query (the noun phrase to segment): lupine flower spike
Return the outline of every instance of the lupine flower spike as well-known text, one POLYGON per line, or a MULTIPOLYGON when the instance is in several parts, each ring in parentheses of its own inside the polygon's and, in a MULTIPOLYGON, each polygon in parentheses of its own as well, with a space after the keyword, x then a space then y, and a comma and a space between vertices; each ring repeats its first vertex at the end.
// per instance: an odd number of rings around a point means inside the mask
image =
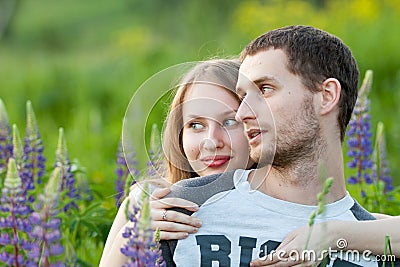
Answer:
POLYGON ((4 263, 7 266, 13 266, 17 267, 22 266, 36 266, 27 259, 27 254, 31 249, 32 247, 28 240, 28 236, 31 231, 31 225, 27 218, 30 211, 29 207, 25 203, 25 196, 22 189, 22 182, 19 176, 15 160, 11 157, 8 162, 6 178, 5 179, 0 202, 0 227, 1 231, 0 238, 0 262, 4 263))
POLYGON ((64 211, 68 211, 69 209, 73 207, 78 210, 78 206, 74 200, 79 199, 79 195, 76 186, 76 182, 74 174, 71 170, 71 163, 69 157, 66 141, 64 136, 64 132, 63 128, 59 128, 59 135, 58 144, 56 152, 56 158, 55 167, 60 167, 61 177, 62 177, 61 182, 61 188, 60 188, 64 205, 64 211))
POLYGON ((368 95, 370 91, 372 83, 372 70, 367 70, 363 83, 359 91, 359 95, 349 124, 350 126, 347 135, 349 138, 347 143, 349 148, 348 155, 350 159, 348 163, 348 167, 356 170, 356 176, 351 176, 348 180, 348 184, 359 184, 361 188, 361 193, 362 197, 367 197, 364 188, 364 183, 368 184, 372 184, 373 182, 371 175, 371 168, 373 167, 373 163, 371 159, 372 151, 371 137, 372 137, 370 118, 369 112, 370 106, 368 95))
POLYGON ((392 191, 394 188, 392 184, 392 179, 390 174, 390 170, 388 164, 386 150, 386 145, 384 133, 384 126, 382 122, 378 122, 375 146, 373 157, 374 158, 373 177, 376 181, 378 188, 378 192, 385 194, 392 191))
MULTIPOLYGON (((321 165, 320 170, 320 178, 323 185, 322 191, 317 194, 318 206, 317 210, 313 211, 310 216, 309 221, 309 230, 307 238, 305 245, 304 250, 307 250, 310 240, 312 233, 313 227, 315 223, 315 219, 319 216, 323 216, 325 211, 326 199, 326 197, 329 192, 334 180, 332 177, 327 178, 326 171, 326 167, 323 165, 321 165)), ((326 257, 325 257, 319 266, 326 266, 328 258, 326 257)), ((326 241, 322 237, 320 240, 320 244, 318 244, 324 246, 327 245, 322 243, 326 241)))
MULTIPOLYGON (((34 112, 30 101, 28 101, 26 105, 27 113, 27 119, 26 134, 24 142, 24 146, 25 162, 21 178, 26 186, 26 190, 32 190, 35 188, 35 184, 42 184, 42 178, 45 172, 45 159, 43 153, 43 146, 41 137, 34 112)), ((29 200, 32 201, 32 199, 29 200)))
POLYGON ((22 141, 20 136, 18 128, 15 123, 14 125, 13 123, 13 137, 12 141, 13 147, 13 158, 15 159, 18 171, 19 171, 22 169, 24 161, 24 154, 22 141))
POLYGON ((58 216, 60 211, 59 202, 60 190, 62 178, 62 167, 56 167, 52 173, 46 186, 43 194, 39 195, 38 203, 35 206, 35 212, 32 213, 29 219, 34 228, 30 236, 33 241, 34 239, 34 246, 29 256, 37 262, 39 266, 49 267, 64 266, 64 264, 58 258, 59 255, 63 254, 64 249, 60 242, 61 238, 61 233, 60 228, 61 220, 58 216))
POLYGON ((159 175, 163 173, 163 167, 164 169, 162 154, 163 156, 162 150, 162 146, 161 142, 160 133, 156 124, 153 124, 150 139, 149 160, 147 164, 147 175, 150 177, 161 176, 159 175))
POLYGON ((11 157, 12 153, 11 132, 7 112, 4 104, 1 98, 0 99, 0 186, 2 183, 2 177, 6 172, 6 168, 8 159, 11 157))
POLYGON ((115 197, 115 205, 119 208, 121 204, 123 199, 129 194, 130 188, 136 181, 136 178, 139 177, 139 172, 137 168, 138 163, 136 158, 136 154, 133 148, 133 145, 128 143, 129 142, 124 142, 120 141, 118 146, 116 162, 117 167, 115 172, 117 176, 115 184, 115 188, 117 193, 115 197))
POLYGON ((126 227, 122 237, 127 238, 127 243, 121 248, 121 252, 130 260, 122 267, 161 267, 166 266, 162 258, 158 245, 153 238, 153 232, 150 227, 150 216, 148 196, 147 192, 149 184, 145 183, 141 201, 140 200, 141 209, 134 205, 132 205, 133 212, 128 211, 128 214, 130 225, 126 227))

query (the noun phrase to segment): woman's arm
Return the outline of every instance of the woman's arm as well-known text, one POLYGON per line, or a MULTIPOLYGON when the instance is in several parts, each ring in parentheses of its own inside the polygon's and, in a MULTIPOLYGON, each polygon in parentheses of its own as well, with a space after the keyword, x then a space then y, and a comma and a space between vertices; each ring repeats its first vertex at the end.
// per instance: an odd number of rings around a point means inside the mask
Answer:
POLYGON ((392 252, 396 257, 400 258, 400 216, 390 217, 390 218, 371 221, 347 222, 340 222, 336 227, 336 236, 339 237, 340 235, 347 240, 348 245, 348 249, 352 249, 361 251, 368 250, 372 251, 373 254, 378 255, 384 254, 386 236, 389 236, 392 250, 392 252))
POLYGON ((109 253, 113 251, 111 247, 116 246, 115 242, 117 236, 121 236, 121 240, 117 242, 122 244, 122 237, 120 232, 126 224, 128 222, 126 217, 125 214, 126 206, 128 203, 128 199, 136 204, 136 200, 133 198, 125 198, 120 207, 114 220, 106 241, 101 258, 99 267, 100 266, 112 266, 104 263, 107 262, 108 255, 114 255, 112 254, 116 252, 111 253, 109 253))
MULTIPOLYGON (((368 221, 331 221, 324 223, 314 225, 312 231, 307 249, 315 251, 318 257, 323 249, 340 250, 338 249, 349 250, 356 250, 361 251, 370 250, 373 254, 378 255, 384 254, 386 236, 390 237, 392 252, 396 257, 400 258, 400 216, 378 220, 368 221), (344 247, 338 247, 339 240, 345 240, 347 245, 344 247)), ((309 226, 304 226, 292 232, 288 235, 277 249, 277 251, 282 250, 288 253, 291 251, 303 251, 309 235, 309 226)), ((268 257, 262 258, 252 261, 251 266, 268 266, 273 264, 279 262, 279 266, 292 266, 300 263, 301 261, 296 262, 288 260, 282 262, 275 253, 275 257, 268 257)))
MULTIPOLYGON (((171 191, 167 188, 162 188, 160 189, 155 189, 150 198, 150 207, 151 227, 153 230, 160 229, 160 240, 181 239, 186 238, 189 233, 195 233, 201 225, 201 221, 194 217, 175 211, 165 209, 176 208, 184 208, 191 211, 197 211, 198 207, 195 203, 179 198, 171 198, 161 199, 171 191), (162 218, 165 211, 166 213, 166 218, 162 218)), ((122 236, 125 226, 128 222, 126 218, 125 211, 129 201, 130 205, 137 205, 137 202, 142 191, 139 187, 135 187, 131 192, 128 198, 123 201, 119 209, 108 236, 103 252, 100 263, 100 266, 112 266, 107 263, 119 261, 126 262, 126 257, 120 252, 120 248, 124 243, 122 236)))
POLYGON ((375 218, 379 220, 384 219, 392 218, 395 217, 390 215, 379 213, 371 213, 375 218))

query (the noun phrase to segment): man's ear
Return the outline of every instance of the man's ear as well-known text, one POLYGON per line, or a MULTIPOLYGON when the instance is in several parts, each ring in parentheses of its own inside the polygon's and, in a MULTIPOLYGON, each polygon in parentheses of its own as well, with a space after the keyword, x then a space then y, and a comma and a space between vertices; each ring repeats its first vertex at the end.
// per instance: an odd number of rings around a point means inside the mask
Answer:
POLYGON ((334 109, 337 105, 339 101, 341 92, 341 85, 339 81, 337 79, 333 78, 329 78, 324 81, 322 85, 321 98, 321 104, 320 109, 321 115, 324 115, 328 113, 334 109))

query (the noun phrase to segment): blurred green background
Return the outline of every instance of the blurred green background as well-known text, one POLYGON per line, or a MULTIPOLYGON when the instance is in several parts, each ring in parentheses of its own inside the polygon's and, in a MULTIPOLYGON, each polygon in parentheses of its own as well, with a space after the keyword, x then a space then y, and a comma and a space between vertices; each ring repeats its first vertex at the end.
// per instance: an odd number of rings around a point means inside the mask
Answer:
MULTIPOLYGON (((174 0, 120 0, 116 1, 106 0, 0 0, 0 96, 6 104, 10 122, 17 123, 22 133, 25 120, 25 104, 27 99, 32 101, 44 141, 46 157, 52 162, 57 141, 58 127, 64 127, 71 157, 76 158, 86 167, 88 179, 92 189, 102 196, 105 208, 114 209, 115 155, 122 127, 122 120, 130 99, 135 91, 147 78, 166 67, 188 61, 202 60, 214 57, 238 55, 247 43, 259 35, 271 29, 291 24, 303 24, 312 25, 335 34, 350 46, 358 62, 363 77, 367 69, 374 70, 374 81, 370 99, 373 125, 380 121, 385 123, 389 162, 396 185, 400 183, 400 126, 399 122, 400 110, 398 103, 400 99, 400 2, 395 0, 255 1, 223 0, 184 1, 174 0)), ((160 111, 159 126, 163 117, 160 111)), ((144 150, 136 153, 144 155, 144 150)))

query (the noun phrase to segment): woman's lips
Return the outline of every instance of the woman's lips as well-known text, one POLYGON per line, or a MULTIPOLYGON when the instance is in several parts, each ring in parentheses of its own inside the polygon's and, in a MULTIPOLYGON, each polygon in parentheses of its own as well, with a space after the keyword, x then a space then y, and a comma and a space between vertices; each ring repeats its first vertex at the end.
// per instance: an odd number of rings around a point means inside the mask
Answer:
POLYGON ((209 157, 206 157, 201 159, 202 162, 208 167, 213 168, 217 168, 223 165, 231 159, 231 156, 213 156, 209 157))

